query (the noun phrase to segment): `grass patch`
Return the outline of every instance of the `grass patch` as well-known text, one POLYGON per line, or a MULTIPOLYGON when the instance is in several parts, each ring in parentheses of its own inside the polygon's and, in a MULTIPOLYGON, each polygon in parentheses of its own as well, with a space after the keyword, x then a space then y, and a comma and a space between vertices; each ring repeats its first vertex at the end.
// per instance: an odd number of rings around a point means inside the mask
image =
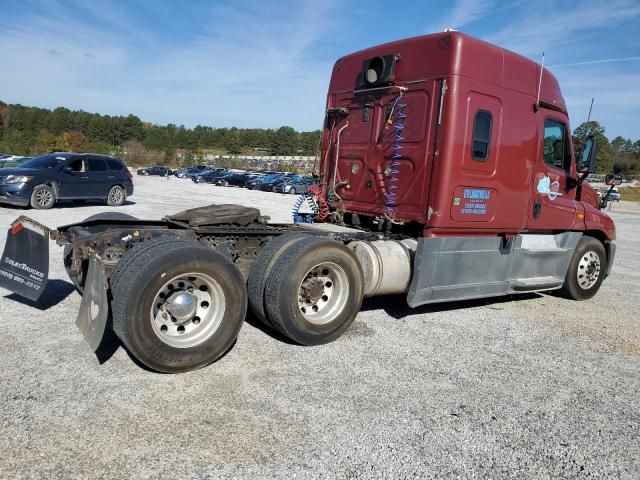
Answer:
POLYGON ((626 187, 622 188, 619 188, 620 195, 622 200, 629 201, 633 201, 640 202, 640 187, 626 187))

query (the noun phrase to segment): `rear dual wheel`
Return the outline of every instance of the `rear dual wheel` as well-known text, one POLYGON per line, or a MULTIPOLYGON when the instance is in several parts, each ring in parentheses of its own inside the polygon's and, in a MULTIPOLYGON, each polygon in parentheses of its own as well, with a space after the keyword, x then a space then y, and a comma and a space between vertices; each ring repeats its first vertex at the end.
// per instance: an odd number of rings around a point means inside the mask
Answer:
POLYGON ((262 264, 256 261, 249 276, 249 291, 253 293, 252 306, 258 317, 290 339, 302 345, 319 345, 334 341, 347 330, 360 310, 363 296, 363 275, 359 264, 352 251, 339 242, 309 235, 288 234, 272 242, 279 242, 274 248, 273 259, 270 263, 262 264), (255 291, 260 289, 260 284, 251 278, 265 279, 262 305, 259 296, 255 298, 255 291))
POLYGON ((111 279, 113 300, 112 305, 114 331, 135 358, 153 370, 169 373, 182 372, 197 369, 212 363, 226 352, 236 339, 246 314, 247 296, 243 278, 238 268, 222 255, 209 248, 190 241, 171 239, 128 252, 121 261, 126 266, 111 279))

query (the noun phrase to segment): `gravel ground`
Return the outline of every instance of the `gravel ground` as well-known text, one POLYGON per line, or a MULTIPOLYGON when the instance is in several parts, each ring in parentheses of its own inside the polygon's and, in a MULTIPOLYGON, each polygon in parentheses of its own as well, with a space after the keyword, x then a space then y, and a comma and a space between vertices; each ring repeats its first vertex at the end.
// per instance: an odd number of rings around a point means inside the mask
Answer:
MULTIPOLYGON (((85 344, 73 322, 81 301, 63 271, 61 250, 52 244, 50 282, 41 302, 33 304, 2 291, 0 301, 0 478, 405 478, 443 476, 508 478, 584 476, 638 478, 640 474, 640 328, 638 321, 640 270, 640 215, 631 206, 612 210, 618 229, 618 254, 613 272, 593 301, 579 303, 545 295, 444 304, 410 310, 401 296, 368 300, 351 329, 334 344, 310 348, 291 345, 258 329, 250 318, 232 351, 212 366, 184 375, 162 375, 143 370, 115 342, 97 358, 85 344)), ((258 207, 275 221, 288 221, 293 197, 156 178, 136 178, 136 194, 119 211, 150 218, 209 203, 239 203, 258 207)), ((53 227, 73 222, 110 208, 97 205, 67 206, 43 212, 0 207, 0 243, 12 219, 24 212, 53 227)))

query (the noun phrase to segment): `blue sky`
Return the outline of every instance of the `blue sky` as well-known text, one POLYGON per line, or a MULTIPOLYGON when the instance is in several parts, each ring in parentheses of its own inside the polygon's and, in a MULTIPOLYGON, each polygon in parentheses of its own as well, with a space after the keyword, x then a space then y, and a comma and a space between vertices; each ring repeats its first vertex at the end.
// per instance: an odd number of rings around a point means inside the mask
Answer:
POLYGON ((0 35, 0 100, 50 108, 59 106, 111 114, 136 114, 148 122, 214 126, 271 127, 287 125, 306 130, 320 128, 331 66, 337 57, 372 45, 452 27, 513 50, 538 61, 544 50, 547 64, 558 77, 571 113, 573 128, 586 119, 591 96, 597 98, 592 116, 606 127, 609 138, 620 135, 637 140, 640 136, 640 0, 579 1, 457 0, 437 1, 375 0, 227 1, 182 1, 0 0, 2 31, 0 35))

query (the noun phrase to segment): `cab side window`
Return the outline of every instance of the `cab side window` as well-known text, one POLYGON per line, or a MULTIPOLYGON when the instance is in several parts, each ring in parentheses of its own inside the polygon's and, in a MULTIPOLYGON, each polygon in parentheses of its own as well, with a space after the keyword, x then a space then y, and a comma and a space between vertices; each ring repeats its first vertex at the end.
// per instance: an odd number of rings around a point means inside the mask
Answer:
POLYGON ((570 165, 570 153, 569 146, 567 141, 566 128, 564 124, 558 121, 546 118, 544 126, 543 153, 544 162, 548 165, 561 169, 569 170, 570 165))
POLYGON ((484 161, 488 158, 489 154, 491 136, 492 122, 492 116, 490 112, 486 110, 478 110, 475 115, 472 142, 472 158, 477 161, 484 161))

